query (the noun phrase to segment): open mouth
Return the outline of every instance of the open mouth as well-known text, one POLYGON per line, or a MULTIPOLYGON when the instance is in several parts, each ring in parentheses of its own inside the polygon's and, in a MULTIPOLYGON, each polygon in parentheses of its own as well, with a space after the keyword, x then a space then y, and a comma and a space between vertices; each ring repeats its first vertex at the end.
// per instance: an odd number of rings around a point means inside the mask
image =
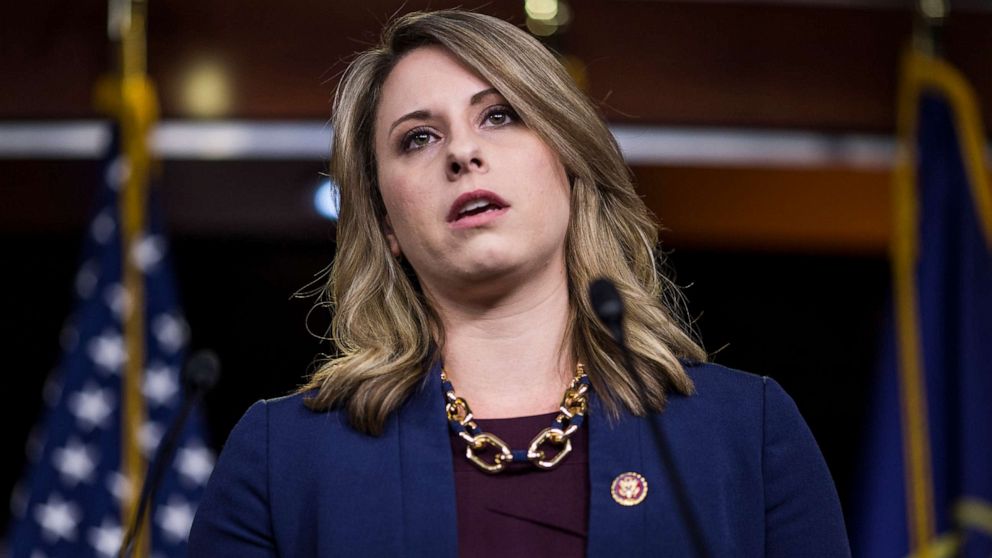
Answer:
POLYGON ((495 194, 484 190, 477 190, 460 195, 452 205, 448 217, 448 222, 453 223, 471 217, 491 212, 497 212, 510 206, 495 194))

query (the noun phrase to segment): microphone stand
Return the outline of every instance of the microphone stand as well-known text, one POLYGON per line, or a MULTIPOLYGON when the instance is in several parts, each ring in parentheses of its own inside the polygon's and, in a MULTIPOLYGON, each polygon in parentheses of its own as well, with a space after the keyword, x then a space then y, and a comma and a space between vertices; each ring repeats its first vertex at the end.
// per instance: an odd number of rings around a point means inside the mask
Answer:
POLYGON ((146 474, 135 515, 123 540, 119 557, 126 558, 132 555, 137 535, 147 509, 152 501, 165 473, 172 460, 178 445, 179 437, 192 410, 203 398, 205 394, 216 382, 219 377, 220 364, 217 355, 211 351, 206 350, 195 353, 188 361, 183 374, 186 396, 178 413, 173 419, 159 446, 146 474))
MULTIPOLYGON (((627 344, 623 324, 623 300, 615 286, 609 279, 601 278, 591 282, 589 289, 589 297, 596 315, 604 326, 610 331, 622 354, 625 366, 633 379, 639 393, 647 393, 643 382, 634 365, 634 360, 627 344)), ((664 431, 657 422, 648 415, 648 422, 670 484, 673 489, 680 515, 688 530, 694 555, 700 558, 708 558, 709 555, 702 530, 692 509, 685 484, 676 467, 670 445, 664 431)))

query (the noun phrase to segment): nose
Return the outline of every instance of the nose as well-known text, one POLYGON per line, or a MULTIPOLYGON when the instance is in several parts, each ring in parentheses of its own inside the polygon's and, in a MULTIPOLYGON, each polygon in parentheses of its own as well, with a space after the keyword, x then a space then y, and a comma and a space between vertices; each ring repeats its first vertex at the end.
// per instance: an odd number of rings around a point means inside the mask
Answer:
POLYGON ((449 146, 446 162, 446 175, 449 180, 453 181, 458 179, 462 176, 473 172, 484 173, 488 171, 488 164, 486 159, 483 155, 478 140, 470 135, 463 134, 459 137, 452 137, 449 146))

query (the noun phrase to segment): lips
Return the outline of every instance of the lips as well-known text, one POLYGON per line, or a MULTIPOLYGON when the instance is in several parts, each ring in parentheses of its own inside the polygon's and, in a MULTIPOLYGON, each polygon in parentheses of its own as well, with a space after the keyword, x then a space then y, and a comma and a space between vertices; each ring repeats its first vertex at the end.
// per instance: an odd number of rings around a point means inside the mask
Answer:
POLYGON ((465 224, 474 223, 486 220, 485 216, 490 215, 494 217, 505 212, 509 204, 493 192, 480 189, 460 195, 451 206, 447 218, 448 224, 465 224))

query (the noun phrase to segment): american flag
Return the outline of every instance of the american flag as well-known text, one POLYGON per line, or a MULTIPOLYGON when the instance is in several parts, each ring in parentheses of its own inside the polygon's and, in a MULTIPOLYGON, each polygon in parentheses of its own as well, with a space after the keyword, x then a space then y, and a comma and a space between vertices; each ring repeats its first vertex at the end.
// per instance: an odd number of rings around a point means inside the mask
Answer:
MULTIPOLYGON (((13 524, 10 531, 9 549, 12 558, 101 557, 117 556, 129 518, 125 517, 125 503, 141 490, 122 473, 122 380, 128 360, 122 319, 131 304, 143 304, 145 348, 141 390, 145 412, 136 443, 147 461, 151 460, 160 440, 182 403, 181 369, 189 331, 178 306, 176 290, 167 255, 167 244, 158 212, 150 210, 145 231, 131 253, 144 278, 144 300, 131 300, 123 286, 122 239, 120 220, 120 193, 129 167, 120 152, 116 129, 109 150, 95 214, 89 225, 81 264, 75 279, 77 301, 74 314, 66 321, 61 340, 64 355, 45 388, 46 409, 28 444, 29 466, 12 499, 13 524)), ((154 557, 185 556, 186 541, 194 513, 215 461, 204 441, 202 419, 194 412, 180 437, 179 448, 147 515, 150 528, 150 555, 154 557)))

